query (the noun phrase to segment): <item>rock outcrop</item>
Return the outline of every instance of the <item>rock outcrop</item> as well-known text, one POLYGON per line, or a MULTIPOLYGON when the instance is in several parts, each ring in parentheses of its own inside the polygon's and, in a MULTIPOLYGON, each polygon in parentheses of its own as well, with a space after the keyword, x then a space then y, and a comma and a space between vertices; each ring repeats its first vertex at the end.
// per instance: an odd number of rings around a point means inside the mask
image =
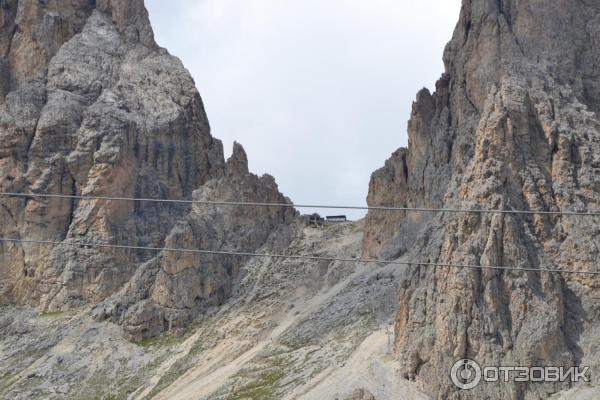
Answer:
MULTIPOLYGON (((396 152, 383 168, 373 174, 368 199, 370 205, 561 211, 600 211, 600 52, 600 4, 570 0, 552 1, 464 0, 458 25, 444 55, 446 72, 438 82, 434 95, 425 89, 418 94, 408 127, 409 147, 396 152)), ((406 377, 417 380, 428 393, 440 399, 543 399, 569 385, 556 383, 483 384, 470 391, 460 391, 450 383, 449 372, 454 361, 468 357, 484 365, 563 365, 597 364, 597 347, 589 345, 588 338, 600 324, 599 278, 590 275, 511 270, 409 267, 400 295, 396 326, 396 353, 404 365, 406 377)), ((600 236, 597 217, 471 213, 391 213, 378 211, 369 213, 363 247, 365 254, 423 262, 586 271, 598 271, 600 236)))
MULTIPOLYGON (((221 141, 213 139, 203 105, 192 79, 179 60, 156 45, 143 1, 75 1, 67 2, 49 1, 7 1, 1 4, 3 52, 0 109, 0 191, 7 192, 78 196, 112 196, 119 197, 274 202, 289 202, 278 190, 273 177, 249 174, 246 152, 235 142, 232 157, 225 163, 221 141)), ((44 311, 63 310, 86 303, 96 304, 116 295, 96 309, 96 318, 110 318, 122 324, 131 339, 147 338, 168 329, 181 327, 207 308, 221 304, 233 291, 244 257, 174 252, 156 254, 148 250, 86 246, 100 243, 123 246, 183 248, 250 252, 260 247, 272 233, 296 218, 293 208, 252 208, 138 201, 74 199, 50 197, 1 197, 0 212, 4 221, 11 221, 0 228, 0 237, 59 242, 57 246, 12 242, 0 242, 0 302, 33 305, 44 311)))
POLYGON ((365 389, 357 389, 349 396, 348 396, 346 400, 376 400, 372 393, 365 389))
MULTIPOLYGON (((183 328, 194 318, 213 307, 221 305, 231 294, 235 286, 241 280, 240 269, 252 257, 214 254, 187 253, 163 251, 156 257, 144 264, 122 291, 94 310, 95 319, 109 319, 121 324, 130 339, 139 340, 154 336, 165 331, 183 328)), ((190 213, 175 225, 165 241, 165 247, 172 249, 199 249, 238 252, 254 252, 269 240, 278 240, 285 244, 285 230, 296 218, 296 211, 290 207, 236 207, 229 205, 194 204, 190 213)), ((235 143, 232 156, 227 160, 225 176, 208 182, 193 193, 193 199, 200 201, 235 201, 269 203, 292 203, 279 192, 273 177, 266 175, 259 177, 248 172, 247 157, 241 145, 235 143)))
MULTIPOLYGON (((200 96, 190 75, 178 59, 156 45, 143 1, 97 0, 48 1, 9 0, 1 2, 0 61, 0 192, 180 199, 190 198, 194 191, 209 180, 224 177, 226 172, 221 142, 213 138, 200 96)), ((25 244, 2 242, 0 248, 0 301, 37 306, 43 311, 60 310, 88 302, 98 302, 120 290, 140 265, 155 255, 144 251, 101 249, 86 246, 25 244)), ((189 213, 190 207, 182 204, 29 197, 25 198, 3 197, 0 201, 0 236, 21 239, 161 247, 178 220, 189 213)))

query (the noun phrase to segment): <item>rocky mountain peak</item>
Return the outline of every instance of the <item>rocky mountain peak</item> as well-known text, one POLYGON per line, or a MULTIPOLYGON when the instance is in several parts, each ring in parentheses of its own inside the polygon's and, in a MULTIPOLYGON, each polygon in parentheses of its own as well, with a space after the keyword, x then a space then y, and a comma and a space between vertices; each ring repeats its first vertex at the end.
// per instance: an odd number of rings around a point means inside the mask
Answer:
MULTIPOLYGON (((555 211, 600 210, 600 138, 598 110, 600 5, 572 0, 540 1, 464 0, 456 30, 444 53, 446 72, 436 84, 436 92, 420 91, 408 122, 409 149, 400 149, 372 176, 368 199, 369 206, 389 205, 411 207, 472 208, 555 211)), ((408 267, 400 296, 396 327, 396 352, 405 368, 405 376, 420 383, 436 398, 545 398, 565 387, 558 384, 484 387, 456 393, 446 374, 458 358, 472 358, 485 365, 577 365, 583 362, 594 364, 598 354, 582 349, 581 342, 597 328, 600 305, 592 293, 599 286, 598 279, 589 276, 481 269, 408 267)), ((443 264, 594 271, 600 243, 593 219, 558 216, 467 213, 463 214, 410 212, 391 213, 371 212, 367 217, 363 249, 367 255, 443 264)))
MULTIPOLYGON (((0 186, 3 191, 26 193, 184 199, 209 180, 225 176, 225 164, 221 142, 212 137, 202 101, 188 72, 179 60, 156 46, 143 1, 83 0, 55 1, 9 1, 2 2, 2 27, 0 44, 5 48, 0 62, 2 99, 0 105, 0 186)), ((43 310, 63 309, 87 302, 98 302, 121 288, 134 273, 138 265, 152 255, 134 251, 114 252, 96 248, 84 249, 65 244, 56 247, 2 243, 3 253, 9 255, 0 262, 0 300, 37 306, 43 310)), ((12 223, 0 228, 2 236, 59 241, 101 242, 132 246, 142 245, 160 247, 178 219, 187 215, 191 208, 184 204, 32 198, 1 198, 0 215, 12 223)))
POLYGON ((33 78, 38 78, 44 75, 51 61, 61 47, 75 35, 82 32, 92 14, 100 13, 113 23, 125 40, 131 43, 140 43, 150 48, 156 48, 147 12, 144 6, 143 0, 122 1, 114 0, 43 0, 38 1, 20 0, 7 0, 2 2, 0 9, 0 52, 3 56, 0 65, 0 92, 2 98, 21 83, 33 78))
POLYGON ((112 20, 124 37, 133 42, 138 42, 148 47, 152 48, 156 47, 153 32, 145 5, 143 0, 130 0, 126 1, 118 0, 93 0, 98 10, 111 16, 112 20))
POLYGON ((433 92, 425 88, 417 94, 408 123, 408 148, 399 148, 371 178, 367 202, 372 206, 466 209, 483 212, 370 211, 365 221, 314 226, 303 224, 271 175, 252 175, 243 146, 234 142, 232 156, 225 162, 221 141, 213 137, 201 98, 190 75, 179 60, 156 46, 142 0, 0 0, 0 191, 27 195, 0 198, 0 236, 17 240, 0 243, 0 392, 1 398, 241 398, 372 399, 423 398, 452 399, 546 399, 571 386, 568 382, 490 384, 459 392, 448 375, 456 360, 467 358, 488 366, 589 366, 594 372, 600 368, 600 282, 596 275, 600 253, 598 218, 568 213, 600 210, 600 45, 600 6, 592 0, 464 0, 456 30, 444 53, 445 70, 433 92), (290 207, 232 207, 230 202, 287 203, 290 207), (558 214, 486 213, 484 209, 550 211, 558 214), (180 204, 143 201, 148 198, 196 200, 180 204), (397 260, 401 263, 360 263, 361 258, 397 260), (131 201, 101 199, 96 196, 139 199, 131 201))
MULTIPOLYGON (((234 143, 232 156, 225 163, 221 141, 212 137, 203 104, 192 79, 179 60, 156 46, 143 0, 115 0, 23 1, 9 0, 1 3, 3 52, 0 112, 0 190, 8 192, 44 194, 239 201, 287 202, 270 175, 261 178, 249 173, 247 155, 240 143, 234 143)), ((273 232, 282 230, 296 218, 292 208, 250 210, 137 201, 82 200, 34 197, 28 198, 0 198, 0 217, 9 223, 0 228, 0 236, 58 242, 56 247, 15 242, 0 244, 0 302, 34 306, 43 311, 67 310, 81 305, 102 303, 95 313, 97 319, 116 318, 130 338, 144 338, 185 325, 212 306, 220 305, 231 293, 239 278, 245 259, 215 255, 154 253, 126 247, 175 247, 224 251, 253 251, 268 241, 273 232), (111 244, 122 246, 116 251, 93 244, 111 244), (73 241, 92 245, 86 248, 71 245, 73 241)))
POLYGON ((483 110, 490 82, 500 83, 502 79, 510 75, 528 76, 532 68, 542 70, 562 81, 568 82, 581 100, 597 110, 598 87, 594 66, 598 63, 597 48, 600 37, 597 15, 600 6, 594 2, 580 2, 576 0, 562 0, 551 2, 532 0, 521 1, 513 0, 465 0, 462 4, 459 20, 452 39, 446 48, 444 56, 446 70, 454 79, 463 78, 467 95, 479 112, 483 110))
MULTIPOLYGON (((186 327, 195 319, 212 308, 222 305, 230 297, 242 278, 244 266, 251 260, 247 257, 233 256, 218 254, 193 254, 164 251, 140 267, 122 290, 95 308, 94 315, 97 320, 109 319, 122 325, 128 338, 135 340, 146 339, 167 331, 174 331, 186 327)), ((293 223, 296 219, 296 212, 293 208, 237 207, 229 205, 213 206, 194 204, 190 213, 175 224, 165 241, 165 247, 236 252, 250 252, 257 251, 266 244, 275 242, 282 246, 289 244, 293 223)), ((194 191, 193 198, 198 201, 212 201, 272 203, 292 203, 280 193, 274 179, 269 175, 258 176, 248 171, 245 151, 240 144, 235 143, 233 154, 226 163, 227 174, 223 177, 209 181, 194 191)))
POLYGON ((241 176, 245 175, 249 173, 247 156, 245 151, 241 144, 234 142, 232 155, 228 159, 226 162, 226 174, 229 176, 241 176))

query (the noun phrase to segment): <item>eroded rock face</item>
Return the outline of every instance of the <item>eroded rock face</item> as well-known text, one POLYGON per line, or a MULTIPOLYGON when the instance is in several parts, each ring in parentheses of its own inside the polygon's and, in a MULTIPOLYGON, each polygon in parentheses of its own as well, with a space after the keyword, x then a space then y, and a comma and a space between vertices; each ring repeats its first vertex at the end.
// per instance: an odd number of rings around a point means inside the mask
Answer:
MULTIPOLYGON (((599 59, 600 5, 572 0, 546 1, 464 0, 455 34, 445 51, 446 74, 437 83, 436 93, 420 92, 414 105, 408 129, 410 146, 395 153, 384 168, 373 174, 369 195, 369 205, 569 211, 600 211, 600 182, 599 59)), ((400 295, 396 326, 396 352, 405 367, 405 375, 420 382, 425 390, 440 399, 542 399, 567 386, 563 384, 484 384, 470 391, 457 391, 448 378, 451 365, 460 358, 471 358, 483 365, 597 365, 598 355, 592 336, 600 322, 600 305, 597 298, 600 280, 594 276, 532 272, 410 267, 400 295)), ((392 257, 401 256, 423 262, 590 271, 598 270, 600 235, 597 218, 568 216, 489 214, 415 214, 371 212, 368 217, 363 250, 370 256, 392 257)))
MULTIPOLYGON (((130 340, 139 340, 156 335, 164 331, 185 327, 191 320, 212 307, 219 306, 228 298, 239 281, 241 268, 251 258, 244 256, 188 253, 164 251, 141 267, 123 290, 94 310, 95 319, 110 319, 121 324, 130 340)), ((194 204, 190 213, 173 227, 165 242, 165 247, 173 249, 198 249, 234 252, 254 252, 275 236, 286 237, 285 231, 296 218, 296 211, 290 207, 235 207, 228 205, 216 205, 194 204)), ((208 182, 195 192, 193 198, 200 201, 235 201, 269 203, 292 203, 280 193, 273 178, 267 175, 260 177, 248 172, 247 158, 242 146, 236 143, 231 158, 227 161, 226 176, 208 182)))
MULTIPOLYGON (((0 4, 0 191, 27 192, 72 195, 98 195, 145 198, 189 198, 193 191, 209 180, 224 176, 225 168, 221 143, 212 137, 201 99, 189 74, 178 60, 156 45, 142 0, 125 1, 115 0, 8 1, 0 4)), ((135 251, 30 244, 0 243, 0 301, 38 306, 43 310, 58 310, 85 302, 98 302, 120 289, 133 274, 138 264, 149 259, 153 255, 135 251)), ((97 242, 141 246, 162 246, 177 220, 190 212, 187 206, 143 202, 26 198, 1 198, 0 203, 0 236, 37 240, 97 242)))
MULTIPOLYGON (((230 160, 224 160, 221 142, 212 137, 202 101, 188 72, 179 61, 155 44, 143 1, 9 1, 2 3, 2 36, 0 42, 5 55, 1 60, 0 103, 0 190, 6 192, 96 196, 268 202, 273 203, 289 202, 278 190, 273 177, 249 174, 246 152, 236 142, 230 160)), ((248 258, 195 253, 165 252, 157 255, 151 251, 74 246, 68 243, 96 243, 143 247, 159 247, 252 252, 296 218, 293 208, 255 208, 164 203, 110 200, 74 200, 67 198, 6 198, 0 199, 0 213, 5 224, 0 228, 0 237, 60 242, 59 246, 8 242, 0 243, 0 302, 33 305, 44 311, 62 310, 85 303, 99 303, 115 295, 95 309, 96 319, 110 319, 123 325, 128 338, 139 339, 184 326, 197 315, 224 302, 238 281, 241 267, 248 258)))

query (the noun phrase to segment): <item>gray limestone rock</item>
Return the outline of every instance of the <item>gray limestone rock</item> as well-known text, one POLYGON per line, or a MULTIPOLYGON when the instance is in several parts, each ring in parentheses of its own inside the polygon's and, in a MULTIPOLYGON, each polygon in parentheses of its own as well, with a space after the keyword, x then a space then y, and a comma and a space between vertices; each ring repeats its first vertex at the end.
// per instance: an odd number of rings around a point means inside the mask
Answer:
MULTIPOLYGON (((444 55, 446 72, 438 82, 435 94, 423 90, 418 94, 408 127, 409 147, 396 152, 383 168, 373 174, 368 199, 370 205, 560 211, 600 211, 600 150, 598 29, 600 21, 600 5, 593 2, 464 0, 458 25, 444 55)), ((600 322, 598 295, 600 280, 597 276, 570 274, 566 271, 598 271, 600 240, 597 217, 466 213, 398 213, 394 215, 370 212, 363 247, 366 255, 392 258, 402 255, 408 260, 435 263, 522 268, 561 269, 566 273, 454 268, 410 267, 401 291, 396 322, 396 353, 402 363, 405 376, 420 383, 424 390, 439 399, 545 399, 569 384, 483 384, 470 391, 458 391, 448 377, 453 363, 460 358, 471 358, 483 365, 597 365, 598 354, 594 347, 584 347, 600 322)))
MULTIPOLYGON (((202 254, 164 251, 139 269, 124 290, 98 306, 94 312, 97 319, 108 318, 123 325, 128 338, 138 340, 154 336, 159 333, 187 326, 194 318, 225 302, 241 279, 241 268, 253 257, 215 254, 202 254)), ((254 252, 273 237, 280 235, 296 218, 296 211, 290 207, 236 207, 225 205, 194 204, 190 213, 175 225, 165 240, 165 248, 211 250, 230 252, 254 252)), ((249 173, 245 153, 241 145, 235 143, 232 157, 227 161, 227 176, 209 181, 194 193, 194 201, 237 201, 267 203, 292 203, 279 192, 273 177, 266 175, 260 177, 249 173)))
MULTIPOLYGON (((179 60, 155 44, 143 1, 23 1, 5 1, 0 9, 3 23, 0 41, 5 56, 0 60, 3 80, 0 84, 0 191, 51 194, 184 199, 205 182, 226 174, 221 142, 212 137, 202 102, 191 77, 179 60)), ((16 238, 65 242, 58 246, 11 243, 0 243, 0 302, 34 305, 45 311, 64 309, 87 302, 98 302, 120 289, 134 273, 138 265, 153 256, 140 251, 101 249, 65 244, 72 241, 140 246, 162 246, 175 223, 189 212, 190 207, 180 204, 28 197, 0 199, 0 216, 5 223, 0 229, 0 236, 16 238)))

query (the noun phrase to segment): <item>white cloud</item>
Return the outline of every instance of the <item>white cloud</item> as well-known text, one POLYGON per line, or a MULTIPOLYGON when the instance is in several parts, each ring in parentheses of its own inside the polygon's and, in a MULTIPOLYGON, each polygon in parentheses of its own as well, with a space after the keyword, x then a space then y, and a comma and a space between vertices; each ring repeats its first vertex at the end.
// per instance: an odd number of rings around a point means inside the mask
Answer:
POLYGON ((242 142, 248 154, 251 170, 274 175, 282 191, 296 202, 359 205, 365 204, 370 174, 396 149, 407 142, 406 124, 416 92, 424 86, 431 88, 443 71, 442 56, 443 47, 450 38, 460 7, 460 0, 327 0, 182 0, 176 1, 146 0, 158 43, 180 58, 192 74, 205 103, 214 136, 222 139, 228 153, 234 140, 242 142))

